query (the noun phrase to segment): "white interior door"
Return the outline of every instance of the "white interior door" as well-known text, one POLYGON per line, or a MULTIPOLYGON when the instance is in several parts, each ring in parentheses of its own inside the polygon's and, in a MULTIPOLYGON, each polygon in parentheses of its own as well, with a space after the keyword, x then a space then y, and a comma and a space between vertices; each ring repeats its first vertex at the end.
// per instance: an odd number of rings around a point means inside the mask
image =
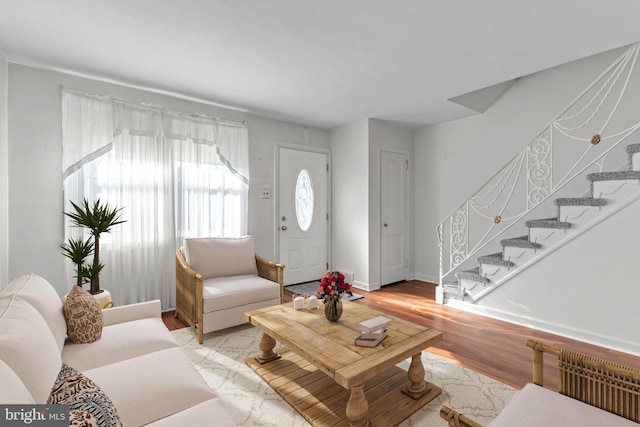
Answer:
POLYGON ((285 265, 284 281, 285 285, 319 280, 326 271, 328 263, 327 245, 328 227, 328 190, 328 154, 287 148, 279 148, 279 229, 280 262, 285 265))
POLYGON ((407 253, 407 180, 408 159, 406 154, 386 151, 381 151, 381 252, 381 284, 385 285, 407 279, 407 266, 408 262, 407 253))

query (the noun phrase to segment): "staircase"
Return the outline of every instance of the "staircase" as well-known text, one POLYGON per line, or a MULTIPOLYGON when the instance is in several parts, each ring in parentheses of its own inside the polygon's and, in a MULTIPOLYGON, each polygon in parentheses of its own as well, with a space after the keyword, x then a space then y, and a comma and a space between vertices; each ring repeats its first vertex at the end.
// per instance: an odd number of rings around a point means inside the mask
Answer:
POLYGON ((556 217, 526 220, 527 235, 501 239, 500 244, 502 248, 500 252, 477 256, 477 267, 455 273, 456 282, 443 283, 444 301, 457 300, 473 303, 503 284, 509 279, 523 271, 569 241, 578 234, 585 232, 595 224, 606 219, 615 212, 625 207, 629 202, 640 198, 640 144, 633 144, 625 146, 628 159, 628 170, 591 173, 587 174, 586 178, 590 185, 587 197, 571 197, 555 198, 554 203, 557 208, 556 217))

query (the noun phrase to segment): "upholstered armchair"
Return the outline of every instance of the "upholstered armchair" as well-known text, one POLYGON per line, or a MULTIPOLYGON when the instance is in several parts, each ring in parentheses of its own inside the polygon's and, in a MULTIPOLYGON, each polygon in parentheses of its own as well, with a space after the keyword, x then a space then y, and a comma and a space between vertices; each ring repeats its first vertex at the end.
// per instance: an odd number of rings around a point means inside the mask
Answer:
POLYGON ((284 265, 272 262, 255 254, 253 236, 244 236, 237 238, 185 238, 183 247, 176 252, 176 316, 179 316, 197 331, 199 343, 203 343, 203 334, 241 324, 245 322, 244 317, 245 312, 282 303, 284 265))

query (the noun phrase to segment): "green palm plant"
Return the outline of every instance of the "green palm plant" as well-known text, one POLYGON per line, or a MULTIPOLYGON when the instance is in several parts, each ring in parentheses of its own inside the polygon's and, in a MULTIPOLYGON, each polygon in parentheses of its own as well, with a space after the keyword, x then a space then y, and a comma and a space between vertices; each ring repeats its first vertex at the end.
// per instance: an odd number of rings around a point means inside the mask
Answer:
POLYGON ((94 257, 94 258, 91 264, 86 264, 83 269, 82 273, 86 280, 88 280, 91 284, 95 278, 97 278, 103 269, 105 265, 100 261, 94 257))
POLYGON ((76 270, 77 286, 82 287, 86 279, 86 273, 85 271, 86 267, 84 262, 86 258, 90 256, 94 249, 94 245, 90 238, 84 240, 80 238, 76 239, 70 237, 67 242, 60 245, 63 255, 69 258, 75 266, 76 270))
POLYGON ((92 206, 85 198, 80 205, 71 202, 75 212, 67 213, 63 213, 70 218, 76 226, 88 228, 93 238, 94 250, 94 262, 86 269, 85 273, 90 276, 91 287, 90 292, 94 294, 100 293, 99 274, 104 266, 100 261, 100 234, 110 232, 112 227, 125 221, 120 219, 120 212, 122 208, 111 208, 108 203, 101 203, 99 199, 95 201, 92 206))

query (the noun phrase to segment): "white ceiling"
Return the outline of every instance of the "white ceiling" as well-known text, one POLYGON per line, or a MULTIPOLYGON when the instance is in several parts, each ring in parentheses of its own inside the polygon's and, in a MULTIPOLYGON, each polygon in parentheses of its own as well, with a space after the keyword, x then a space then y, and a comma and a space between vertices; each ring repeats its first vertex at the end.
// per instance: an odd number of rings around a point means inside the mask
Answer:
POLYGON ((330 128, 367 117, 395 121, 414 128, 467 116, 475 112, 447 99, 567 62, 640 40, 640 1, 634 0, 183 0, 0 0, 0 48, 10 62, 63 71, 179 95, 248 111, 254 114, 321 127, 330 128))

